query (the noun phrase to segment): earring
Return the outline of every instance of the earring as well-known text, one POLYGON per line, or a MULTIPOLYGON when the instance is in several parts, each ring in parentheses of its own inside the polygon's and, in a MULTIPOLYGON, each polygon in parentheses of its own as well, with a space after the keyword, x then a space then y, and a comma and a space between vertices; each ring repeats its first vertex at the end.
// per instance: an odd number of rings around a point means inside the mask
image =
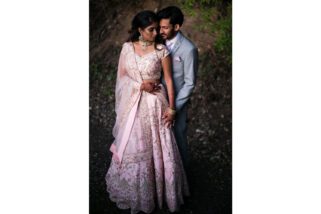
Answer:
POLYGON ((147 47, 148 46, 152 44, 152 42, 145 40, 144 39, 141 34, 139 37, 139 42, 141 45, 143 51, 146 51, 147 47))

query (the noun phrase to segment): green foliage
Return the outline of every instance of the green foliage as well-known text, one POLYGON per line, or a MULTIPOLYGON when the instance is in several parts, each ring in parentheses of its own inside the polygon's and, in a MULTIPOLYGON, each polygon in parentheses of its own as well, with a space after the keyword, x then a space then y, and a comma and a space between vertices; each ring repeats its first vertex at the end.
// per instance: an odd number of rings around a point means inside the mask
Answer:
POLYGON ((117 68, 115 64, 113 63, 105 63, 101 62, 97 61, 99 62, 94 62, 90 64, 90 84, 92 89, 94 88, 105 97, 109 99, 113 99, 114 94, 114 90, 117 72, 117 68))
POLYGON ((228 10, 227 16, 224 17, 216 22, 215 26, 216 32, 215 30, 216 38, 216 43, 215 41, 214 47, 217 53, 221 53, 225 55, 226 55, 226 59, 229 65, 230 64, 232 63, 232 12, 231 5, 229 5, 228 10))
POLYGON ((114 64, 108 64, 92 63, 90 66, 90 74, 91 82, 111 82, 116 80, 116 73, 117 69, 114 64))
POLYGON ((102 90, 102 94, 107 97, 109 97, 113 96, 114 90, 113 92, 114 88, 108 87, 104 87, 102 90))
POLYGON ((232 60, 232 4, 225 0, 202 0, 198 1, 194 0, 181 0, 182 8, 188 16, 197 17, 201 20, 200 24, 194 27, 201 32, 205 32, 214 36, 215 40, 214 44, 211 45, 215 51, 215 53, 220 55, 224 59, 225 59, 227 64, 231 66, 232 60))
POLYGON ((217 5, 225 0, 197 0, 199 1, 193 0, 183 0, 180 2, 184 5, 188 5, 186 6, 192 7, 196 4, 198 3, 199 5, 206 6, 213 6, 217 5))
POLYGON ((101 64, 92 63, 90 66, 90 77, 92 81, 95 80, 102 80, 103 76, 102 68, 101 64))

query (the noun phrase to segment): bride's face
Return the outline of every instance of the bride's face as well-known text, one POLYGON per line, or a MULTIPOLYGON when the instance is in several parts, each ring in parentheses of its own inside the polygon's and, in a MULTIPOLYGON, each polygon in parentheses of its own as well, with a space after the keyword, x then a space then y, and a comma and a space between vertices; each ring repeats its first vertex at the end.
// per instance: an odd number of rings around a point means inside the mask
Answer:
POLYGON ((140 32, 144 40, 151 41, 149 42, 154 42, 157 34, 158 23, 155 22, 153 23, 142 30, 140 30, 140 32))

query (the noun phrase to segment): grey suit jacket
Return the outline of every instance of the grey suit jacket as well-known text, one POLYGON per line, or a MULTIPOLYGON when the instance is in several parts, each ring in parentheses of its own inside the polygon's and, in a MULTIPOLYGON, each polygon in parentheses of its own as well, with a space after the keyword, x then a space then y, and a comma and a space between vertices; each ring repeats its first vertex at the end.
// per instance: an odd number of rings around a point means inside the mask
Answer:
POLYGON ((195 45, 180 32, 178 36, 177 40, 171 52, 172 62, 172 67, 173 77, 175 92, 175 106, 177 111, 181 110, 188 101, 195 86, 196 82, 196 76, 198 68, 198 51, 195 45))

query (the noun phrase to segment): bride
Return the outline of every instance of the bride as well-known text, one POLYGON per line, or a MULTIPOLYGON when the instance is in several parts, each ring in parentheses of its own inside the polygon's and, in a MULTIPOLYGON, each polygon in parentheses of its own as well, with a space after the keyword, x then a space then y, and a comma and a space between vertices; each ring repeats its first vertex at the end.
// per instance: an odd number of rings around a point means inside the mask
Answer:
POLYGON ((163 209, 163 199, 171 212, 178 211, 183 201, 183 196, 189 196, 189 191, 186 177, 172 128, 175 116, 174 90, 172 76, 171 59, 165 46, 161 43, 157 34, 158 22, 156 14, 151 11, 141 11, 133 18, 130 37, 127 42, 123 44, 119 59, 115 95, 116 101, 115 105, 116 121, 113 131, 114 141, 109 150, 114 154, 105 178, 110 199, 115 202, 120 209, 131 209, 132 214, 142 211, 146 213, 151 213, 157 205, 163 209), (160 81, 162 70, 167 87, 168 94, 160 81))

